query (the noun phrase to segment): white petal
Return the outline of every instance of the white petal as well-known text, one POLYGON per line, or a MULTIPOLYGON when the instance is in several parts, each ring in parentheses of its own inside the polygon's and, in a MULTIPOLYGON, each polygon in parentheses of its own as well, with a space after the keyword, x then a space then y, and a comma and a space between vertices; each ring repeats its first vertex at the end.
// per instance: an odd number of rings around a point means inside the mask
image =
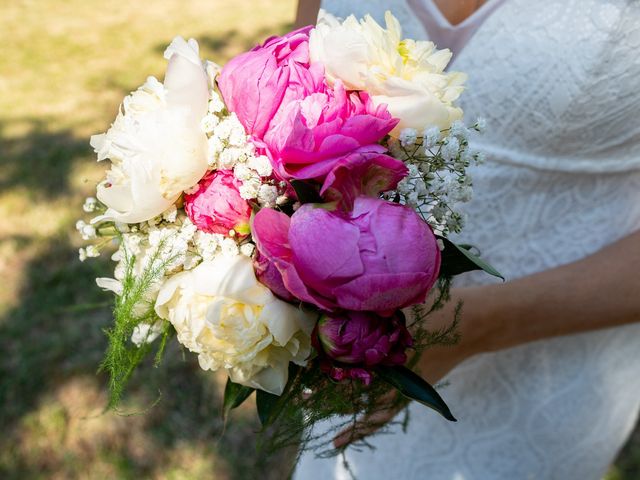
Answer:
POLYGON ((117 280, 112 278, 100 277, 101 278, 96 278, 96 282, 97 286, 107 291, 111 291, 117 295, 121 295, 123 291, 123 286, 121 282, 117 280))

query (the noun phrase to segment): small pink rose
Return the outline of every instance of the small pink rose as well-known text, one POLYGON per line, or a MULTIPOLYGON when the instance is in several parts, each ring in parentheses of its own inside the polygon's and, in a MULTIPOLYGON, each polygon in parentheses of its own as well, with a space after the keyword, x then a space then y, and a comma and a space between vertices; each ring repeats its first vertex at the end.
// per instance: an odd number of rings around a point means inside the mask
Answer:
POLYGON ((245 236, 250 233, 249 223, 251 212, 251 206, 241 196, 239 192, 242 182, 235 177, 231 170, 219 170, 209 173, 199 182, 197 192, 184 195, 184 206, 186 213, 199 230, 209 233, 214 233, 228 235, 232 229, 240 236, 245 236))

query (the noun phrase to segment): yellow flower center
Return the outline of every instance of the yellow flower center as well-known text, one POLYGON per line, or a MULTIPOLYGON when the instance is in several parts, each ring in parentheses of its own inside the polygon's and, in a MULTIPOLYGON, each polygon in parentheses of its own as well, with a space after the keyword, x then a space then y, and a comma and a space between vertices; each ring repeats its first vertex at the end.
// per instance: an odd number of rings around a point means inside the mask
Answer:
POLYGON ((398 45, 397 51, 398 51, 403 60, 403 64, 407 64, 411 58, 411 53, 410 48, 407 41, 405 40, 401 40, 398 45))

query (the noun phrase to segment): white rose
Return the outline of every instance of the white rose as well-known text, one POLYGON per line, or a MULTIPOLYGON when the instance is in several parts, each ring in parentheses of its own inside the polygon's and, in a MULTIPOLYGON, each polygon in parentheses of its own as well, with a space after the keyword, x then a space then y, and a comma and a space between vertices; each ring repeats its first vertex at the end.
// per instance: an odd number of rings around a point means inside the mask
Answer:
POLYGON ((318 25, 310 33, 309 47, 311 61, 323 63, 329 84, 340 79, 348 89, 363 90, 369 93, 376 105, 387 104, 390 113, 401 120, 392 133, 396 138, 402 129, 411 128, 421 131, 428 126, 437 126, 442 129, 448 128, 452 122, 461 118, 464 112, 453 104, 463 90, 462 86, 467 76, 459 72, 444 73, 452 55, 449 50, 437 50, 433 42, 403 39, 399 21, 389 12, 385 13, 386 29, 382 28, 372 17, 367 16, 359 22, 353 15, 341 22, 336 17, 321 11, 318 25))
POLYGON ((92 136, 91 143, 98 155, 98 160, 111 159, 111 167, 104 182, 99 185, 97 196, 109 209, 95 221, 112 220, 127 223, 143 222, 161 214, 177 200, 182 191, 191 187, 201 179, 207 168, 207 137, 199 126, 208 109, 208 95, 207 77, 199 56, 197 42, 192 39, 188 42, 177 36, 164 53, 169 61, 164 86, 155 77, 149 77, 144 85, 125 99, 120 112, 111 128, 104 134, 92 136))
POLYGON ((156 311, 160 317, 169 320, 176 329, 178 341, 197 355, 202 369, 209 370, 225 369, 234 382, 280 395, 287 383, 289 362, 303 365, 310 353, 310 333, 313 326, 313 320, 298 308, 276 298, 269 289, 256 280, 251 259, 239 254, 233 257, 219 256, 210 261, 205 261, 194 269, 174 276, 162 287, 156 302, 156 311))

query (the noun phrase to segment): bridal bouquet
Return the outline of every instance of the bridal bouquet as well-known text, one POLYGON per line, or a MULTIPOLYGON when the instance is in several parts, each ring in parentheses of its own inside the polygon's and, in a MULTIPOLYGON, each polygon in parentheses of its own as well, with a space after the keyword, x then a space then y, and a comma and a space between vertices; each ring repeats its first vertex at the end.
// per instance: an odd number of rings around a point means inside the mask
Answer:
POLYGON ((440 294, 431 297, 434 309, 446 299, 448 281, 453 275, 479 268, 495 273, 466 247, 455 245, 445 237, 463 226, 455 205, 471 197, 471 180, 465 170, 481 156, 468 148, 468 135, 482 128, 482 121, 467 129, 461 121, 463 112, 454 103, 463 90, 464 74, 444 72, 452 53, 436 49, 433 43, 402 38, 398 21, 388 12, 384 29, 371 18, 339 20, 326 14, 317 25, 268 39, 264 44, 234 58, 222 68, 201 60, 197 42, 176 37, 163 54, 168 62, 164 83, 152 77, 125 99, 111 129, 90 139, 100 161, 111 161, 105 178, 97 187, 97 198, 88 198, 83 209, 96 215, 89 223, 77 222, 82 237, 95 242, 80 250, 81 259, 97 256, 108 244, 116 244, 114 278, 97 278, 97 285, 115 293, 114 324, 107 332, 110 344, 102 367, 110 374, 111 406, 117 406, 127 380, 144 356, 154 351, 158 362, 171 336, 196 356, 202 370, 222 370, 229 376, 224 396, 225 415, 256 391, 257 410, 263 425, 286 425, 276 430, 280 440, 296 438, 291 425, 307 426, 337 413, 352 415, 375 408, 390 390, 401 392, 394 401, 412 398, 455 420, 437 391, 409 369, 409 360, 432 342, 444 341, 444 332, 427 332, 424 320, 429 308, 423 306, 432 288, 440 294))

